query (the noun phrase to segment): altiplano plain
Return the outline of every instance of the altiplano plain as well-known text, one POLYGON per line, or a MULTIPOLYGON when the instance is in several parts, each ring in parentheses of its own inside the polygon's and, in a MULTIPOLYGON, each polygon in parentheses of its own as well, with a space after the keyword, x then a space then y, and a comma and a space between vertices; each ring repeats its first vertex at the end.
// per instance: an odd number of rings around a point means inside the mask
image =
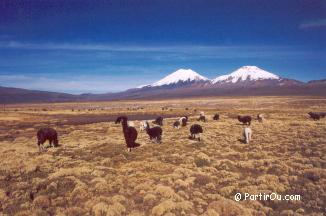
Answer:
POLYGON ((143 215, 221 215, 322 215, 326 213, 326 118, 314 122, 307 113, 311 111, 326 112, 326 97, 282 97, 213 97, 188 99, 98 102, 39 104, 20 104, 2 105, 0 112, 0 215, 143 215), (138 132, 138 141, 142 146, 127 153, 121 125, 113 123, 118 115, 126 115, 133 121, 138 132), (48 149, 44 152, 39 152, 37 147, 36 132, 40 127, 52 127, 58 131, 60 147, 48 149), (142 119, 151 121, 157 116, 164 116, 163 135, 162 144, 152 143, 145 131, 139 131, 139 124, 142 119), (243 200, 236 202, 233 196, 237 193, 245 194, 274 193, 285 195, 301 195, 301 200, 243 200), (252 116, 252 140, 249 145, 242 142, 242 131, 244 127, 237 119, 238 114, 252 116), (190 126, 195 123, 199 124, 205 129, 200 142, 188 139, 190 126), (174 121, 184 115, 190 116, 188 125, 177 130, 172 126, 174 121), (197 121, 200 111, 204 111, 208 122, 197 121), (258 113, 264 113, 265 121, 261 123, 255 119, 258 113), (216 113, 220 114, 220 121, 214 121, 212 117, 216 113))

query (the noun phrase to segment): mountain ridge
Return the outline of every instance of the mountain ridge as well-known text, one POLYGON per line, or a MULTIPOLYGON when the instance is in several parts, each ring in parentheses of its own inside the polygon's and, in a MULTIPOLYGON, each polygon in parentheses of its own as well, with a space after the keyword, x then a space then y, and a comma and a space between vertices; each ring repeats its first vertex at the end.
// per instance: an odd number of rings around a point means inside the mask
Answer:
POLYGON ((244 66, 226 75, 219 76, 211 80, 190 69, 180 69, 151 84, 129 89, 118 93, 88 94, 72 95, 72 94, 14 88, 0 86, 0 103, 29 103, 52 102, 90 101, 102 101, 128 99, 171 98, 210 96, 241 96, 246 95, 250 96, 267 95, 275 96, 280 95, 307 95, 326 96, 326 79, 314 80, 307 82, 303 82, 292 79, 284 78, 254 66, 244 66))

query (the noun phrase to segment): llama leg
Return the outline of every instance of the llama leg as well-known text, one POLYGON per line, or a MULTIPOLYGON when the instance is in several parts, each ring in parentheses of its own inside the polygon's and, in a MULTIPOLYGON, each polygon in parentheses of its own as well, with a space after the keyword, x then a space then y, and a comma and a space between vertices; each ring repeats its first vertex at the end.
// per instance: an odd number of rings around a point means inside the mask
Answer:
POLYGON ((38 143, 39 151, 43 151, 44 150, 44 146, 43 145, 46 140, 42 137, 38 139, 38 143))
POLYGON ((46 150, 42 142, 39 146, 40 146, 40 150, 41 152, 46 150))
POLYGON ((42 145, 39 141, 38 143, 38 146, 39 152, 42 152, 42 145))

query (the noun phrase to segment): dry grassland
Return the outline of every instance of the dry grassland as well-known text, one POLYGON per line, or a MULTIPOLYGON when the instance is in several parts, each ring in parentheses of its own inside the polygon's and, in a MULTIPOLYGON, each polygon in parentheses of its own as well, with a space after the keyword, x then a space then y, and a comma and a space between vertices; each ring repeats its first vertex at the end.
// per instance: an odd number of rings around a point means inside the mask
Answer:
POLYGON ((135 215, 207 215, 323 215, 326 211, 326 118, 316 122, 308 118, 307 111, 326 111, 326 98, 288 97, 244 97, 242 98, 208 98, 156 101, 137 101, 42 104, 8 105, 0 113, 0 215, 135 215), (143 146, 131 152, 126 151, 121 125, 116 125, 113 121, 120 113, 129 116, 135 121, 138 132, 138 142, 143 146), (164 120, 162 145, 151 143, 147 134, 139 131, 139 119, 152 119, 159 114, 168 117, 164 120), (52 126, 59 132, 60 148, 49 148, 45 153, 39 153, 36 143, 36 130, 44 126, 52 126), (233 198, 236 192, 254 194, 275 192, 282 195, 301 194, 301 201, 245 201, 235 202, 233 198), (246 114, 255 116, 259 113, 265 113, 266 121, 260 124, 257 120, 252 121, 253 140, 248 146, 240 141, 243 127, 236 119, 237 114, 246 114), (190 125, 195 123, 200 110, 205 112, 209 122, 201 123, 204 133, 200 142, 188 139, 190 125), (186 114, 190 116, 190 122, 186 127, 176 130, 171 126, 177 117, 186 114), (220 113, 220 121, 213 121, 212 116, 216 113, 220 113), (164 106, 168 106, 168 110, 161 111, 164 106))

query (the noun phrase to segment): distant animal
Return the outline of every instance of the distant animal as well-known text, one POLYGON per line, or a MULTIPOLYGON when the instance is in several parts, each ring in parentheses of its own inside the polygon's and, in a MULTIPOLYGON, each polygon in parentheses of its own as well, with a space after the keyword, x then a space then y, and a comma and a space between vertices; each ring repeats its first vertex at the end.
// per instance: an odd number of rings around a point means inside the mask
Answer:
POLYGON ((247 124, 248 122, 248 125, 251 125, 251 120, 252 120, 251 116, 242 116, 238 115, 238 119, 240 123, 241 121, 243 124, 247 124))
POLYGON ((140 131, 144 131, 146 128, 146 121, 141 121, 140 124, 140 131))
POLYGON ((206 122, 206 117, 205 116, 201 116, 196 120, 206 122))
POLYGON ((313 120, 320 120, 321 116, 319 113, 314 112, 310 112, 308 113, 313 120))
POLYGON ((57 147, 59 145, 58 142, 58 135, 55 129, 51 128, 42 128, 38 130, 37 135, 38 143, 37 143, 39 150, 40 151, 44 150, 44 146, 43 145, 46 141, 47 140, 49 141, 50 147, 57 147))
POLYGON ((251 140, 252 132, 251 128, 247 127, 245 127, 243 131, 243 135, 245 143, 248 144, 249 144, 249 143, 251 140))
POLYGON ((150 126, 148 122, 146 122, 146 131, 150 138, 150 140, 155 140, 156 142, 161 143, 162 136, 162 132, 163 132, 161 127, 157 126, 150 128, 150 126))
POLYGON ((156 118, 153 122, 153 123, 158 125, 163 126, 163 117, 160 116, 156 118))
POLYGON ((326 112, 320 112, 318 113, 322 119, 323 118, 326 116, 326 112))
POLYGON ((264 115, 263 114, 259 114, 257 115, 257 119, 259 122, 263 122, 264 120, 264 115))
POLYGON ((202 129, 201 125, 197 124, 193 124, 190 129, 191 138, 193 139, 197 139, 196 138, 197 135, 198 137, 199 142, 201 139, 200 134, 203 133, 203 127, 202 129))
POLYGON ((219 120, 219 114, 215 114, 213 117, 213 120, 219 120))
POLYGON ((128 150, 129 151, 131 151, 132 148, 135 148, 140 146, 141 145, 135 142, 137 138, 138 133, 136 129, 134 127, 130 126, 128 126, 128 120, 126 116, 120 116, 116 119, 115 124, 121 123, 125 140, 128 150))
POLYGON ((201 110, 199 118, 196 120, 206 122, 206 118, 204 112, 202 111, 201 110))
POLYGON ((180 121, 176 121, 173 123, 173 127, 177 129, 181 128, 180 127, 180 121))
POLYGON ((179 121, 182 127, 185 127, 186 126, 188 121, 188 117, 186 116, 182 117, 179 119, 179 121))

